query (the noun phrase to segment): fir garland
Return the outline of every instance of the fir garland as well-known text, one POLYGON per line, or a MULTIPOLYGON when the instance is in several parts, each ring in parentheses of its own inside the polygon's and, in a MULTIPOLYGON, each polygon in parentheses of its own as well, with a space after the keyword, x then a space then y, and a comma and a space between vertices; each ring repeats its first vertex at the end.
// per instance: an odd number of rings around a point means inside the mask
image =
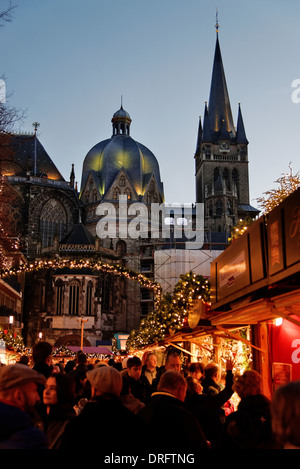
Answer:
POLYGON ((162 297, 157 309, 153 312, 149 313, 147 317, 141 320, 139 329, 132 330, 126 343, 127 352, 133 349, 139 350, 153 343, 159 343, 172 331, 177 331, 183 328, 187 320, 189 311, 197 301, 202 301, 206 303, 210 302, 210 287, 208 279, 200 275, 196 275, 191 271, 188 273, 180 276, 179 280, 175 286, 172 294, 167 294, 162 297))

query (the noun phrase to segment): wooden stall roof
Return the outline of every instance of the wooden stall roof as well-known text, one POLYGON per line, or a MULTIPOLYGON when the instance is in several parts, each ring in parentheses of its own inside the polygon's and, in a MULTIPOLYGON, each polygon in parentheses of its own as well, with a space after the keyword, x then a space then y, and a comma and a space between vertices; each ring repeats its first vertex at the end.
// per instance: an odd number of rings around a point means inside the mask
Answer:
POLYGON ((272 297, 260 299, 256 301, 242 304, 227 312, 223 313, 218 312, 210 314, 210 320, 206 320, 201 324, 192 329, 184 329, 172 335, 167 336, 162 342, 149 345, 145 350, 149 350, 162 346, 166 347, 171 345, 189 354, 190 352, 184 349, 179 343, 190 342, 199 346, 205 348, 203 341, 204 337, 209 335, 213 337, 226 338, 241 341, 250 346, 262 352, 267 352, 238 335, 238 330, 247 326, 256 324, 267 321, 271 321, 279 317, 286 319, 300 327, 300 289, 295 290, 272 297))
POLYGON ((276 319, 277 317, 281 317, 290 321, 300 326, 300 288, 292 291, 268 298, 262 298, 256 301, 239 305, 229 311, 221 313, 217 313, 211 317, 211 322, 212 326, 225 325, 251 325, 276 319))

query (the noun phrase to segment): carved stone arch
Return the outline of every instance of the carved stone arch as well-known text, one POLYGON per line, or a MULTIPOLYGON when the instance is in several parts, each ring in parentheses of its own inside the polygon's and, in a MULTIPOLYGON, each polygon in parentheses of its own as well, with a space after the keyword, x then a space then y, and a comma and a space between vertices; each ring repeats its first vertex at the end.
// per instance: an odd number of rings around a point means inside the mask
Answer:
MULTIPOLYGON (((76 200, 66 194, 61 190, 54 190, 47 188, 43 188, 31 201, 30 205, 29 222, 28 231, 31 235, 31 242, 37 241, 42 243, 41 222, 41 216, 45 211, 45 204, 50 203, 57 204, 57 205, 63 215, 60 216, 66 219, 59 221, 65 223, 65 234, 70 231, 78 220, 78 206, 76 200)), ((45 214, 44 219, 47 218, 45 214)))
POLYGON ((33 200, 30 207, 31 213, 31 217, 36 217, 39 219, 44 206, 50 199, 54 199, 61 203, 64 208, 65 212, 67 216, 68 224, 68 230, 70 230, 78 219, 78 206, 74 199, 73 200, 64 193, 64 191, 58 190, 51 190, 47 189, 38 194, 33 200))

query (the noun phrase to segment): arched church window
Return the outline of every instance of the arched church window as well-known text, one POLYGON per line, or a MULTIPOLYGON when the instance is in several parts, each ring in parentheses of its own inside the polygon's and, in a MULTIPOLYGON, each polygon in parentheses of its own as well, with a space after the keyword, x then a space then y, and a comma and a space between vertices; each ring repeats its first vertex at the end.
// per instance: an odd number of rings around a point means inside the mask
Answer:
POLYGON ((121 176, 120 179, 119 183, 121 187, 124 187, 125 185, 125 176, 121 176))
POLYGON ((125 189, 125 193, 126 195, 128 200, 131 200, 131 192, 129 188, 127 188, 125 189))
POLYGON ((100 277, 99 281, 99 285, 101 293, 101 306, 102 312, 107 312, 105 313, 111 312, 111 309, 113 305, 114 289, 114 276, 109 274, 105 274, 100 277))
POLYGON ((78 315, 79 313, 79 292, 80 286, 78 281, 74 280, 70 282, 69 291, 69 314, 72 315, 78 315))
POLYGON ((216 182, 219 176, 219 169, 218 167, 214 169, 214 183, 216 182))
POLYGON ((118 200, 119 198, 120 193, 120 189, 118 187, 114 189, 113 194, 113 198, 114 200, 118 200))
POLYGON ((86 315, 92 315, 92 301, 93 295, 92 297, 93 289, 93 284, 90 280, 87 285, 86 294, 86 315))
POLYGON ((127 246, 125 241, 123 240, 118 240, 117 245, 116 243, 116 248, 118 255, 124 256, 126 254, 127 250, 127 246))
POLYGON ((67 223, 67 218, 65 210, 63 206, 59 201, 54 199, 49 199, 43 207, 40 218, 40 229, 42 241, 42 247, 52 246, 54 241, 56 235, 60 241, 66 233, 67 223))
POLYGON ((232 205, 231 201, 227 201, 226 206, 226 213, 227 215, 231 215, 232 213, 232 205))
POLYGON ((237 195, 239 195, 239 177, 238 172, 236 168, 235 167, 232 171, 232 179, 233 183, 235 186, 237 191, 237 195))
POLYGON ((223 209, 223 205, 221 200, 217 200, 216 205, 216 215, 217 217, 221 217, 222 215, 223 209))
POLYGON ((95 190, 93 190, 92 197, 92 201, 95 202, 97 201, 97 191, 95 190))
POLYGON ((212 203, 211 201, 208 205, 208 215, 211 217, 213 214, 213 208, 212 203))
POLYGON ((227 190, 231 189, 230 188, 229 179, 229 173, 227 168, 226 167, 223 171, 223 178, 225 183, 226 189, 227 190))
POLYGON ((60 278, 55 284, 55 291, 56 309, 56 314, 58 315, 62 315, 63 313, 63 291, 64 285, 62 280, 60 278))

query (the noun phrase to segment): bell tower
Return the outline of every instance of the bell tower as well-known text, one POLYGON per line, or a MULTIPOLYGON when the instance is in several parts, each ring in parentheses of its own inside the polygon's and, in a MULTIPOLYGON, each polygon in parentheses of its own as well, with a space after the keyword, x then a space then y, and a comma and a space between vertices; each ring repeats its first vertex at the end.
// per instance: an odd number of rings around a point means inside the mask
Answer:
POLYGON ((196 192, 196 202, 204 204, 204 226, 206 231, 225 233, 229 235, 232 227, 236 225, 239 219, 249 217, 254 218, 260 212, 249 204, 248 150, 248 144, 240 104, 238 106, 237 126, 234 125, 222 58, 219 41, 219 25, 217 21, 216 28, 216 41, 209 100, 205 103, 203 125, 200 118, 195 156, 196 192))

